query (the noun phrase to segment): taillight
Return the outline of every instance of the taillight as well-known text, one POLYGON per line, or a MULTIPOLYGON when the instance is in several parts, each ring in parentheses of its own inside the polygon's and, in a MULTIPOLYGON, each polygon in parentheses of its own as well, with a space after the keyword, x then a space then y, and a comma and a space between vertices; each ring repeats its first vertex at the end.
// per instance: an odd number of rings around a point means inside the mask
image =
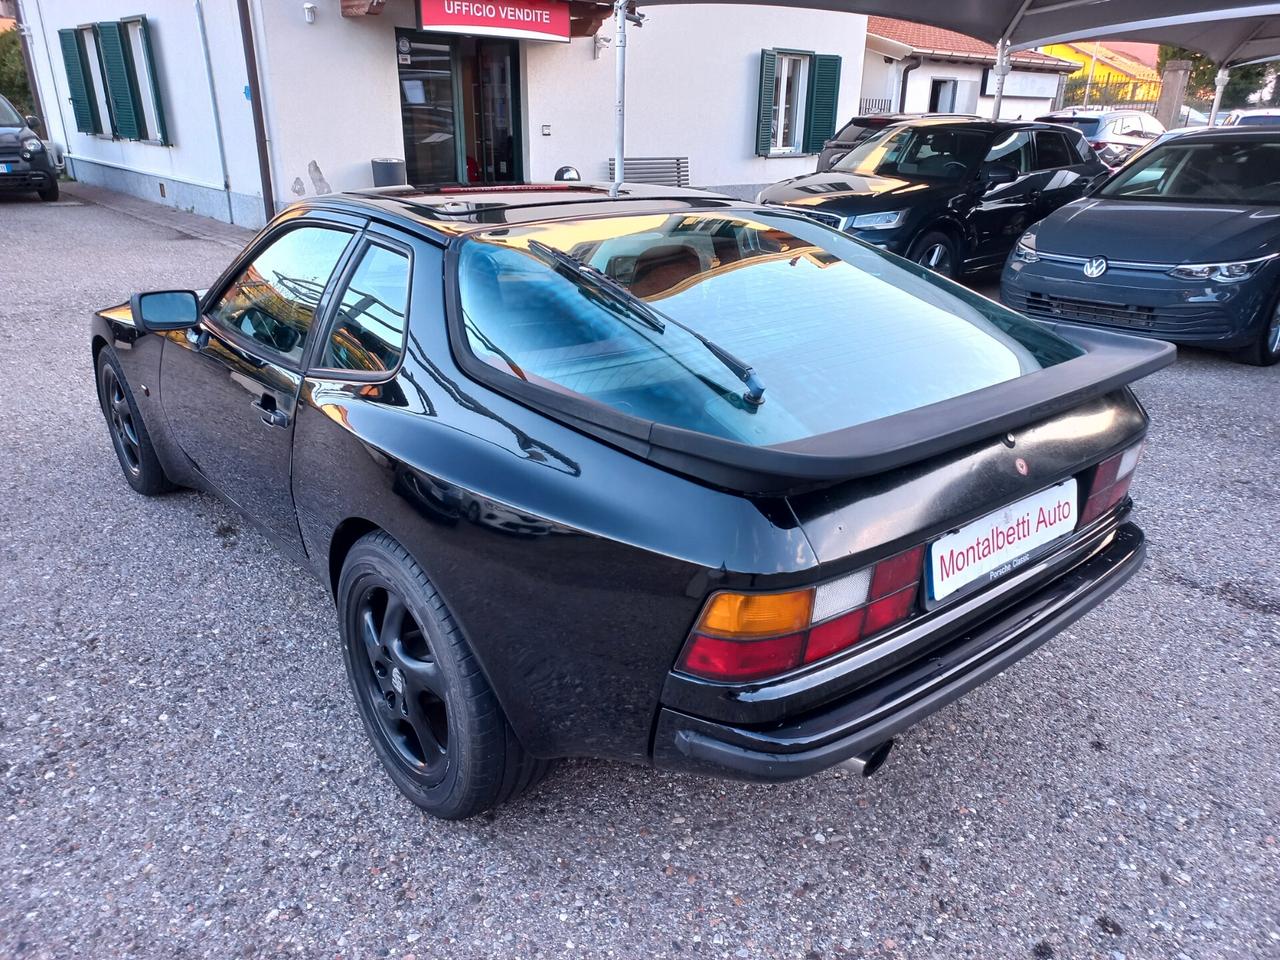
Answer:
POLYGON ((1095 469, 1087 500, 1081 513, 1081 526, 1088 524, 1119 504, 1127 494, 1144 445, 1139 443, 1100 463, 1095 469))
POLYGON ((834 654, 908 618, 915 609, 925 547, 919 546, 816 588, 770 594, 715 593, 708 601, 679 659, 678 669, 695 676, 719 681, 745 681, 776 675, 834 654))

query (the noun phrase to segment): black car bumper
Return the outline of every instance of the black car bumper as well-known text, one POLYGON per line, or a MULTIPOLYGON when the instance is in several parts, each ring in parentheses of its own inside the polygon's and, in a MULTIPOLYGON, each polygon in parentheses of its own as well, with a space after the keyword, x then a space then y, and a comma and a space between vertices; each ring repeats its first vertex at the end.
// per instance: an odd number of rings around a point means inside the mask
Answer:
POLYGON ((1270 308, 1280 263, 1275 263, 1244 282, 1229 284, 1180 280, 1160 270, 1132 269, 1113 264, 1100 278, 1086 279, 1078 263, 1047 260, 1025 263, 1011 256, 1004 267, 1001 282, 1001 300, 1008 306, 1035 319, 1078 323, 1213 349, 1233 350, 1250 344, 1260 332, 1264 312, 1270 308))
MULTIPOLYGON (((33 160, 28 161, 15 157, 0 159, 0 192, 6 193, 25 192, 33 192, 45 190, 55 182, 56 174, 50 162, 33 160)), ((48 154, 37 154, 36 157, 44 158, 48 154)))
POLYGON ((658 766, 750 780, 783 781, 806 776, 867 752, 991 678, 1047 641, 1116 590, 1138 570, 1145 556, 1144 534, 1136 525, 1127 523, 1099 535, 1088 558, 978 623, 971 624, 921 658, 910 661, 857 690, 847 699, 797 717, 758 727, 735 725, 698 718, 668 707, 659 711, 653 755, 658 766))

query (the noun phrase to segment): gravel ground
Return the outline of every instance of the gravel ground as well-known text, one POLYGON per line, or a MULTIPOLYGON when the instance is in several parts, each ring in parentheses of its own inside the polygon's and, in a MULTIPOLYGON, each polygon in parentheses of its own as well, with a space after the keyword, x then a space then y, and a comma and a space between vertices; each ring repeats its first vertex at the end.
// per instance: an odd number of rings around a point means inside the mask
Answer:
POLYGON ((1135 494, 1152 549, 1147 569, 1116 597, 1013 670, 907 732, 882 774, 866 782, 833 771, 790 786, 757 786, 707 781, 595 761, 566 762, 534 794, 488 818, 457 824, 432 822, 399 797, 376 765, 348 696, 329 599, 221 502, 190 492, 147 501, 122 480, 93 396, 86 332, 89 311, 144 288, 206 285, 232 255, 227 245, 169 227, 161 210, 148 222, 90 203, 0 202, 6 242, 0 272, 0 377, 6 386, 0 455, 0 775, 0 957, 484 957, 605 956, 1015 958, 1255 958, 1280 956, 1277 754, 1280 747, 1280 492, 1280 369, 1258 370, 1194 351, 1138 388, 1155 422, 1135 494))

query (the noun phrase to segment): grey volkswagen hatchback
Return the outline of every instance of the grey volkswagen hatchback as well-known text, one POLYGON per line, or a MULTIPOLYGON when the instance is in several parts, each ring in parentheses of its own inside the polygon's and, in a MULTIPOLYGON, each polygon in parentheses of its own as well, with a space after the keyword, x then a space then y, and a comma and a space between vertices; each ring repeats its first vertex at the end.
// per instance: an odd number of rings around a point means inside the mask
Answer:
POLYGON ((1066 320, 1230 352, 1244 362, 1267 366, 1280 360, 1280 128, 1236 128, 1187 133, 1149 149, 1087 196, 1065 206, 1025 231, 1006 262, 1000 294, 1006 304, 1037 319, 1066 320))

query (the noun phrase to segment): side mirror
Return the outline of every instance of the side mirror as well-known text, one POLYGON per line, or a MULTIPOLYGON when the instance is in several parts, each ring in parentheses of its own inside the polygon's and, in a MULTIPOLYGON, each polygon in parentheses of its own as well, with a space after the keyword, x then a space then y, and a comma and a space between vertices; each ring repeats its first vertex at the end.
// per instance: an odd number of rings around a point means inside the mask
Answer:
POLYGON ((1012 183, 1018 179, 1020 175, 1017 169, 1013 165, 1002 163, 993 163, 986 166, 982 172, 981 179, 984 188, 989 190, 994 188, 1012 183))
POLYGON ((142 332, 155 332, 186 329, 195 326, 199 319, 199 301, 195 292, 187 290, 149 292, 132 295, 130 303, 134 323, 142 332))
POLYGON ((40 118, 34 115, 27 115, 24 119, 25 125, 37 133, 42 125, 40 118))

